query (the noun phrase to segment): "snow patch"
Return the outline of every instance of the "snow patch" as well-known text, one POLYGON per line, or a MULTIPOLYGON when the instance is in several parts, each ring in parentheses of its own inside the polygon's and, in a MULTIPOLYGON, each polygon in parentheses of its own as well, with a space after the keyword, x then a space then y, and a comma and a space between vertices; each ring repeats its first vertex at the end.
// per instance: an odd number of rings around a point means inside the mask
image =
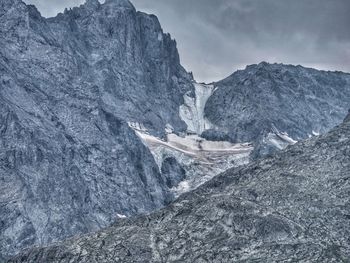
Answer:
POLYGON ((128 122, 129 127, 137 131, 147 132, 147 130, 143 124, 136 122, 128 122))
POLYGON ((174 132, 174 129, 172 125, 168 124, 166 124, 165 131, 166 134, 170 134, 174 132))
POLYGON ((168 144, 173 147, 197 154, 200 152, 209 152, 232 153, 237 153, 244 152, 252 150, 252 146, 248 143, 242 144, 233 144, 229 142, 223 141, 209 141, 196 135, 188 135, 184 137, 181 137, 175 134, 168 134, 167 137, 168 144))
POLYGON ((284 132, 280 132, 273 124, 272 128, 272 132, 270 132, 267 136, 265 141, 266 141, 271 144, 278 149, 281 150, 285 149, 288 145, 293 145, 297 143, 298 141, 295 140, 288 135, 288 133, 284 132))
MULTIPOLYGON (((177 135, 172 133, 167 135, 167 139, 166 141, 159 138, 151 135, 141 129, 134 129, 139 138, 151 149, 158 146, 163 146, 190 156, 202 157, 207 153, 230 154, 249 153, 254 149, 250 143, 245 143, 233 144, 229 142, 221 141, 208 141, 196 135, 190 135, 183 137, 177 135)), ((139 128, 141 126, 137 125, 135 126, 139 128)))
POLYGON ((319 132, 313 131, 312 130, 312 135, 315 136, 319 136, 321 134, 319 132))
POLYGON ((175 158, 180 165, 186 170, 186 179, 177 186, 172 189, 176 197, 186 192, 194 189, 211 179, 216 175, 230 168, 239 166, 248 163, 250 154, 254 148, 249 143, 235 144, 223 141, 208 141, 196 135, 189 135, 182 137, 172 133, 168 133, 165 140, 151 135, 146 131, 142 129, 143 125, 128 124, 133 126, 137 135, 150 150, 158 166, 160 171, 164 160, 169 157, 175 158))
POLYGON ((182 193, 184 193, 190 191, 191 189, 189 182, 186 180, 184 181, 183 181, 176 187, 176 191, 182 193))

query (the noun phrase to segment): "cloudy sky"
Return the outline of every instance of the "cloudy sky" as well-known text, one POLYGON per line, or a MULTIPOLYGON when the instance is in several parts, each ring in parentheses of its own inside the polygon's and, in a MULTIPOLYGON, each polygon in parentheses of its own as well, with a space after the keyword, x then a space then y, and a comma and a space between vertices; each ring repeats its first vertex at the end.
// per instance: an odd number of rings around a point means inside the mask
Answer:
MULTIPOLYGON (((195 78, 199 81, 209 82, 221 79, 229 75, 236 70, 243 68, 247 65, 263 61, 296 64, 330 70, 340 70, 350 72, 350 0, 345 0, 131 0, 137 9, 143 11, 157 15, 165 31, 170 33, 177 41, 182 63, 188 71, 193 71, 195 78)), ((65 8, 81 4, 85 0, 25 0, 25 2, 35 4, 44 16, 53 16, 65 8)))

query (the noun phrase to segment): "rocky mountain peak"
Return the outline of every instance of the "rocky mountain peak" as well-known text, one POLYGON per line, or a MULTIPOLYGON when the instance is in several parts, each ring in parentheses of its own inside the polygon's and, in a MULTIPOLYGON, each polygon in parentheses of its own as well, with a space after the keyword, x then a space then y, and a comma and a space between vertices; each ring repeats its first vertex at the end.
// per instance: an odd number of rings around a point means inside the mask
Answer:
POLYGON ((42 18, 41 14, 38 9, 37 9, 35 5, 27 5, 29 14, 30 17, 34 19, 40 19, 42 18))
POLYGON ((254 142, 259 151, 258 156, 264 153, 270 153, 275 148, 283 148, 284 143, 279 143, 280 139, 276 139, 274 133, 278 133, 278 137, 285 137, 278 132, 286 133, 286 139, 292 142, 303 140, 315 134, 324 133, 336 125, 340 124, 346 115, 349 104, 347 99, 350 95, 350 75, 345 73, 317 71, 313 69, 297 66, 263 63, 249 66, 244 70, 237 71, 227 78, 214 84, 216 90, 207 103, 205 109, 205 115, 217 130, 227 130, 229 136, 233 142, 254 142), (267 147, 268 143, 272 145, 267 147))
POLYGON ((0 15, 4 14, 4 13, 9 11, 11 10, 13 11, 17 9, 24 9, 26 7, 25 3, 20 0, 0 0, 0 15))
POLYGON ((265 61, 260 62, 259 65, 258 63, 256 67, 260 69, 268 69, 269 68, 271 64, 265 61))
POLYGON ((104 4, 106 5, 110 5, 115 7, 119 7, 135 9, 131 2, 128 0, 106 0, 104 4))
POLYGON ((85 5, 84 3, 85 7, 89 8, 96 9, 100 6, 100 2, 97 0, 86 0, 85 5))

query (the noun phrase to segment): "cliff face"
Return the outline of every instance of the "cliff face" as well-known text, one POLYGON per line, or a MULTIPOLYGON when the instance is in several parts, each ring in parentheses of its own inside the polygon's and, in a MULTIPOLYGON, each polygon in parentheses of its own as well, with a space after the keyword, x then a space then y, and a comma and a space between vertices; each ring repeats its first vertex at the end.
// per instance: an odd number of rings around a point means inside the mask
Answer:
POLYGON ((238 71, 222 81, 213 84, 216 89, 208 101, 205 108, 205 117, 213 124, 214 128, 202 134, 208 138, 213 139, 222 136, 223 131, 232 142, 254 142, 255 148, 255 157, 263 155, 283 148, 288 145, 315 135, 322 134, 328 131, 336 125, 340 124, 346 115, 349 106, 350 88, 350 74, 338 72, 327 72, 296 66, 277 64, 269 64, 264 62, 257 65, 251 65, 244 70, 238 71))
POLYGON ((308 262, 347 262, 350 258, 350 233, 349 208, 350 200, 349 183, 350 164, 349 160, 350 146, 350 123, 347 121, 324 136, 316 137, 289 147, 276 155, 259 160, 239 169, 229 170, 194 191, 184 195, 168 207, 150 215, 118 222, 113 226, 95 234, 71 240, 47 248, 33 249, 10 261, 15 262, 174 262, 279 262, 283 261, 308 262))
POLYGON ((0 0, 0 168, 0 231, 0 259, 33 245, 43 245, 78 234, 94 231, 110 224, 119 217, 145 213, 161 207, 173 198, 151 154, 127 124, 130 120, 144 123, 151 132, 161 136, 167 123, 181 131, 187 127, 179 117, 178 109, 184 94, 192 89, 191 77, 180 65, 175 41, 163 32, 156 17, 137 12, 129 1, 109 0, 104 4, 91 0, 81 6, 49 19, 43 18, 34 6, 29 6, 18 0, 0 0))
POLYGON ((93 99, 97 98, 119 118, 129 121, 143 123, 146 128, 157 134, 163 132, 167 123, 175 127, 177 131, 185 130, 186 126, 179 118, 178 108, 183 102, 183 94, 193 89, 191 76, 183 69, 180 63, 175 41, 171 39, 169 34, 164 34, 156 17, 136 11, 129 1, 113 0, 101 5, 96 1, 87 1, 86 5, 68 10, 54 18, 43 19, 33 6, 25 6, 19 1, 14 1, 12 6, 2 19, 5 25, 14 23, 13 27, 4 29, 4 37, 9 48, 2 49, 6 56, 20 62, 20 72, 30 74, 31 80, 36 86, 45 85, 45 92, 53 96, 71 96, 93 99), (14 50, 10 43, 14 44, 19 43, 14 50))

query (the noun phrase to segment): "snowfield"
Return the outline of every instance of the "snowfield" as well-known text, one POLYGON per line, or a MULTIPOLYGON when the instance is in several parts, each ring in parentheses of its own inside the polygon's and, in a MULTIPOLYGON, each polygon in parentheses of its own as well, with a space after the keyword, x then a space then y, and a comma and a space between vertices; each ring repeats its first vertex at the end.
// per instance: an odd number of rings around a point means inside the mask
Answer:
POLYGON ((211 179, 216 175, 230 168, 239 166, 248 163, 250 155, 254 148, 250 143, 243 143, 235 144, 225 141, 209 141, 199 136, 206 130, 216 128, 204 117, 204 111, 206 103, 215 90, 213 85, 194 83, 195 93, 195 97, 189 93, 184 96, 184 104, 179 107, 179 114, 181 118, 187 125, 187 135, 180 136, 173 133, 173 127, 169 124, 165 127, 166 139, 163 139, 150 135, 143 124, 132 122, 128 125, 135 130, 137 135, 150 150, 161 172, 164 160, 168 158, 175 158, 178 163, 186 172, 186 178, 172 189, 176 196, 196 188, 211 179))
POLYGON ((294 140, 293 138, 289 137, 288 133, 284 132, 280 132, 273 124, 272 128, 272 132, 270 132, 267 136, 265 140, 265 143, 267 143, 271 144, 277 148, 277 149, 282 150, 286 148, 287 146, 296 144, 299 141, 294 140))
POLYGON ((181 137, 175 134, 167 134, 167 142, 161 139, 148 134, 148 133, 139 130, 135 130, 136 133, 142 140, 150 149, 161 146, 186 154, 186 155, 196 157, 202 159, 210 160, 212 156, 217 155, 228 155, 235 154, 250 153, 253 149, 250 143, 240 144, 233 144, 229 142, 221 141, 208 141, 196 135, 190 135, 183 137, 181 137))
POLYGON ((233 144, 229 142, 221 141, 208 141, 196 135, 189 135, 182 137, 172 133, 168 134, 166 140, 150 135, 140 124, 129 124, 135 131, 138 136, 150 150, 160 170, 165 159, 173 156, 186 172, 186 179, 172 189, 176 196, 196 188, 211 179, 216 175, 230 168, 239 166, 248 163, 250 154, 253 148, 249 143, 241 144, 233 144))

